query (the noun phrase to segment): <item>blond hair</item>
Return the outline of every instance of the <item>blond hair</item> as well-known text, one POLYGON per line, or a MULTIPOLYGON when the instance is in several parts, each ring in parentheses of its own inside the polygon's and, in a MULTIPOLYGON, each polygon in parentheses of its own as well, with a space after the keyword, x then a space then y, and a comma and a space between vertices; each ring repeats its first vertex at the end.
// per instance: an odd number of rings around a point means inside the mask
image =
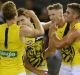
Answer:
POLYGON ((2 6, 2 12, 5 20, 10 20, 14 18, 17 14, 16 6, 12 1, 9 1, 5 2, 2 6))
POLYGON ((47 10, 51 10, 55 9, 59 10, 57 9, 63 9, 63 8, 62 4, 58 3, 52 5, 49 5, 47 8, 47 10))

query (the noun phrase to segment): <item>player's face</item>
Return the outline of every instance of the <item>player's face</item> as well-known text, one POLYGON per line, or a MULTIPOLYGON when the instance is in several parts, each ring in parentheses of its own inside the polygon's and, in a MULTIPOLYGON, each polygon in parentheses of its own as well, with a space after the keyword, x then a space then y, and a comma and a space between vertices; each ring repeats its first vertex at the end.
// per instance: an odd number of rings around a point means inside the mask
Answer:
POLYGON ((70 23, 73 21, 74 15, 73 10, 69 8, 67 8, 66 11, 65 15, 66 13, 66 21, 70 23))
POLYGON ((54 23, 57 22, 55 23, 59 24, 63 16, 63 10, 61 9, 57 10, 55 9, 51 9, 53 10, 48 10, 48 14, 51 21, 54 23))
POLYGON ((26 25, 31 21, 29 19, 22 15, 23 16, 19 16, 17 20, 18 25, 26 25))

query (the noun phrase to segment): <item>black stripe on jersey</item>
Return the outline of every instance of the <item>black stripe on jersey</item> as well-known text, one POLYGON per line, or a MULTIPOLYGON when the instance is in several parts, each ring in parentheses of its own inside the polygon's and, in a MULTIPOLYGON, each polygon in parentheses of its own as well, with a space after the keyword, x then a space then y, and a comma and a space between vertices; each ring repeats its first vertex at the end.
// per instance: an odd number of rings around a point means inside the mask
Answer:
POLYGON ((5 48, 8 48, 8 28, 6 28, 5 33, 5 39, 4 44, 5 48))

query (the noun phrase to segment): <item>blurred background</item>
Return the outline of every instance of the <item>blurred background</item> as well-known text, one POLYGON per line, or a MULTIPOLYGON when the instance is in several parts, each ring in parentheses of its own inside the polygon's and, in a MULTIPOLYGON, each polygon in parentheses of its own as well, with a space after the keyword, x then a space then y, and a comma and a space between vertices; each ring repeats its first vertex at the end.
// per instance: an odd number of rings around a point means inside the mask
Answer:
MULTIPOLYGON (((15 3, 17 7, 18 8, 23 7, 24 8, 33 10, 36 14, 40 20, 41 22, 45 22, 49 21, 49 19, 46 8, 48 5, 55 3, 59 3, 63 4, 64 9, 64 13, 66 9, 66 5, 69 3, 72 3, 77 2, 75 3, 80 3, 80 0, 0 0, 0 9, 1 10, 1 6, 4 2, 8 1, 12 1, 15 2, 15 3)), ((61 56, 59 51, 56 51, 55 55, 52 56, 47 58, 49 73, 51 75, 58 75, 59 70, 61 62, 61 56)), ((0 10, 0 20, 0 24, 4 23, 3 17, 1 12, 0 10)), ((48 34, 47 30, 45 36, 48 34)))
MULTIPOLYGON (((50 4, 56 3, 60 3, 63 4, 64 8, 64 12, 66 8, 66 4, 68 3, 75 2, 80 3, 80 0, 10 0, 12 1, 14 1, 17 6, 17 8, 22 7, 29 9, 35 10, 33 11, 36 13, 40 20, 41 21, 45 22, 49 20, 47 13, 46 7, 50 4)), ((1 4, 7 1, 9 1, 9 0, 0 0, 0 7, 1 5, 1 4)), ((1 14, 0 12, 0 16, 1 18, 1 14)), ((1 20, 0 19, 0 21, 1 21, 1 20)))

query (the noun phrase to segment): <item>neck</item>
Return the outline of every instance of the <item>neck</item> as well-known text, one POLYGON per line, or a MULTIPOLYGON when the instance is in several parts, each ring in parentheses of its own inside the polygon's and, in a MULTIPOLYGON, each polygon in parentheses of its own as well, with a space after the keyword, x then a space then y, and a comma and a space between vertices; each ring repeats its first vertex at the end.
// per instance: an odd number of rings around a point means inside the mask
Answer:
POLYGON ((13 25, 11 24, 16 24, 16 21, 13 19, 9 20, 6 21, 6 22, 8 25, 9 26, 13 25))
POLYGON ((59 23, 59 28, 62 28, 64 26, 65 22, 64 18, 63 17, 59 23))

